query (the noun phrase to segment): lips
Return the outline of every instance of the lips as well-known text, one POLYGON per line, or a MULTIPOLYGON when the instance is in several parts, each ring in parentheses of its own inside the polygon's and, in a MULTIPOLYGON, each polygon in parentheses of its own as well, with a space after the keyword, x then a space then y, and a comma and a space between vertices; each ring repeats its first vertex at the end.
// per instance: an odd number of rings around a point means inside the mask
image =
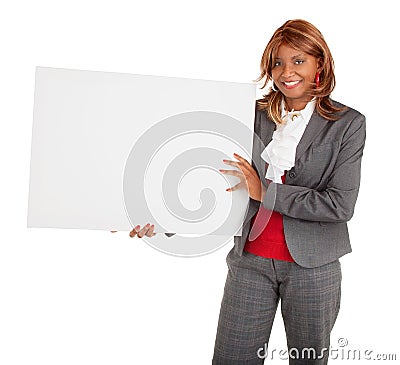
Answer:
POLYGON ((290 81, 286 81, 282 82, 283 86, 287 89, 293 89, 297 87, 302 81, 303 80, 292 80, 290 81))
POLYGON ((300 80, 295 80, 297 81, 293 81, 283 82, 283 84, 289 87, 297 85, 299 82, 300 84, 300 80))

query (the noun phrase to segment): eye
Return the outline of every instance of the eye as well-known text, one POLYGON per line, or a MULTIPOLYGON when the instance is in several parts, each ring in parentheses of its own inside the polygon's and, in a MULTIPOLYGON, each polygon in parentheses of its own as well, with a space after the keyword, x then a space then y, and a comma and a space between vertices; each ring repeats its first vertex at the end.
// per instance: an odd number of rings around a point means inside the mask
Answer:
POLYGON ((297 65, 301 65, 300 64, 304 63, 304 60, 301 60, 299 59, 295 61, 296 66, 297 65))
POLYGON ((281 65, 281 61, 275 61, 273 65, 273 67, 280 66, 281 65))

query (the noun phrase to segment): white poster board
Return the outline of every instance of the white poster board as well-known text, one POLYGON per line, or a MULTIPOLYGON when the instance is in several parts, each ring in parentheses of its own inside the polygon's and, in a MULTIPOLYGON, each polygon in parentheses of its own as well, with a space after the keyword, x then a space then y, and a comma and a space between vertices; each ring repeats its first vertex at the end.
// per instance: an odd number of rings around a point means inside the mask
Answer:
POLYGON ((238 178, 218 173, 218 169, 232 169, 222 162, 222 157, 234 160, 233 153, 238 153, 249 160, 251 155, 252 133, 254 120, 255 84, 130 74, 37 67, 36 72, 28 215, 28 227, 41 227, 116 230, 131 230, 134 224, 154 223, 156 232, 231 234, 233 227, 240 226, 247 209, 248 194, 242 190, 227 193, 224 189, 238 182, 238 178), (167 204, 175 205, 191 217, 180 217, 167 204), (185 172, 176 164, 180 159, 184 162, 185 172), (180 200, 178 205, 171 203, 174 196, 180 200), (182 176, 173 175, 177 170, 182 176), (166 182, 165 175, 172 181, 166 182), (193 156, 193 166, 189 165, 193 156), (230 223, 221 225, 223 221, 230 223))

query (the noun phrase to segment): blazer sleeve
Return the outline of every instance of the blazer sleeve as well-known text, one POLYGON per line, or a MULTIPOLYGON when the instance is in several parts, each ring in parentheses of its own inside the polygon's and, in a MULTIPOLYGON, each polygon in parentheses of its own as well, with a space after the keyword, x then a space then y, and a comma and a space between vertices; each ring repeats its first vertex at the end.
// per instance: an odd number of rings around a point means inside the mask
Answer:
MULTIPOLYGON (((257 109, 257 105, 256 103, 255 112, 254 125, 253 130, 252 153, 252 157, 251 164, 253 168, 257 173, 260 178, 260 182, 267 188, 267 184, 266 180, 261 178, 261 170, 262 172, 261 166, 262 160, 260 159, 260 155, 263 150, 265 146, 261 139, 261 112, 257 109)), ((249 197, 250 204, 253 204, 258 206, 262 203, 249 197)))
POLYGON ((293 185, 269 183, 263 202, 264 208, 276 211, 284 215, 294 218, 312 221, 329 222, 345 222, 351 219, 353 215, 356 201, 359 189, 361 172, 361 163, 366 135, 366 127, 365 118, 362 114, 358 114, 350 123, 350 125, 344 133, 339 152, 332 172, 329 178, 325 189, 320 191, 306 187, 293 185))

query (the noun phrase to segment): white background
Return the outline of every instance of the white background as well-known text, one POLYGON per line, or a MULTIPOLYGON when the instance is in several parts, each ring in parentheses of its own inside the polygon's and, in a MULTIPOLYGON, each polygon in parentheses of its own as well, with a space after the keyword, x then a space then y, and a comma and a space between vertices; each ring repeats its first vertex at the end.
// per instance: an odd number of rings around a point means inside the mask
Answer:
MULTIPOLYGON (((125 234, 99 231, 43 229, 26 229, 35 65, 44 66, 247 82, 257 78, 261 55, 274 30, 287 19, 304 18, 312 22, 323 32, 335 59, 337 82, 334 98, 362 112, 367 118, 367 142, 363 161, 362 184, 354 216, 349 225, 354 252, 342 258, 343 281, 341 310, 332 335, 332 344, 337 347, 337 338, 346 338, 351 349, 372 350, 376 353, 400 353, 398 346, 398 266, 399 258, 397 165, 399 140, 398 91, 399 81, 398 22, 395 1, 363 2, 339 1, 325 3, 320 1, 107 1, 11 1, 0 6, 1 61, 0 92, 1 223, 0 252, 0 364, 210 364, 212 355, 220 303, 227 270, 225 257, 232 244, 210 255, 189 259, 168 256, 125 234)), ((285 341, 282 321, 278 311, 269 348, 285 349, 285 341)), ((337 360, 331 363, 348 363, 337 360)))

